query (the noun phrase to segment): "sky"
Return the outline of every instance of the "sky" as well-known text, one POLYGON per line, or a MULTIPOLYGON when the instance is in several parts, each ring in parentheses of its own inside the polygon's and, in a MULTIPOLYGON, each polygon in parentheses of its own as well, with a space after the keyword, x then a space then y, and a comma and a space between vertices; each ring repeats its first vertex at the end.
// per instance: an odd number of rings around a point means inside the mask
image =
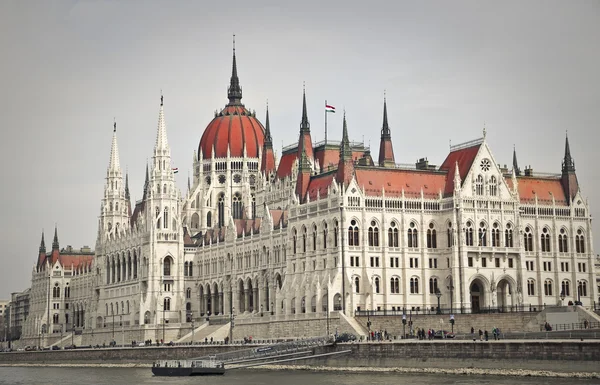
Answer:
MULTIPOLYGON (((302 88, 305 81, 309 118, 314 141, 324 138, 324 101, 346 111, 350 140, 365 140, 377 155, 385 90, 396 162, 410 164, 423 157, 439 166, 449 152, 449 146, 481 137, 485 123, 488 141, 497 162, 510 165, 515 145, 521 169, 529 165, 536 171, 560 173, 567 129, 581 189, 589 201, 594 218, 600 216, 600 159, 598 127, 600 120, 600 49, 600 1, 377 1, 361 2, 308 0, 289 2, 271 0, 239 1, 0 1, 0 97, 2 133, 0 144, 3 184, 0 195, 5 206, 1 216, 0 299, 29 287, 42 231, 46 232, 46 244, 49 248, 56 224, 61 247, 94 247, 103 186, 110 153, 113 119, 117 121, 121 167, 129 172, 132 200, 141 198, 146 161, 151 157, 155 140, 161 90, 164 95, 167 130, 179 187, 185 192, 193 156, 205 127, 225 104, 231 68, 232 37, 235 33, 238 72, 243 90, 243 103, 263 121, 268 100, 273 141, 278 151, 297 140, 302 106, 302 88)), ((341 140, 342 113, 328 116, 329 139, 341 140)))

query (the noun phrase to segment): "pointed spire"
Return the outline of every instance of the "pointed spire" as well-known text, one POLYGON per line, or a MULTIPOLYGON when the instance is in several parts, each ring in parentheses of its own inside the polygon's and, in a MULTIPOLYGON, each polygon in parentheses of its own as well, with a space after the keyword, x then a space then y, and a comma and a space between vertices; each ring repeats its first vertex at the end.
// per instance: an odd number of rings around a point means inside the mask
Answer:
POLYGON ((343 119, 343 134, 342 141, 340 147, 340 159, 343 160, 348 160, 352 158, 352 153, 348 136, 346 117, 345 111, 344 110, 343 119))
POLYGON ((237 72, 237 68, 235 46, 235 35, 233 35, 233 51, 232 74, 230 80, 230 85, 228 89, 228 93, 229 105, 241 105, 242 94, 242 90, 240 86, 237 72))
POLYGON ((57 227, 55 224, 54 240, 53 238, 52 249, 54 250, 58 250, 59 248, 59 244, 57 232, 57 227))
POLYGON ((113 127, 113 134, 111 148, 111 153, 109 163, 109 171, 119 171, 120 169, 120 164, 118 146, 117 141, 116 126, 116 122, 115 120, 113 127))
POLYGON ((155 150, 161 149, 162 150, 168 148, 168 142, 165 123, 164 116, 164 107, 163 105, 164 99, 161 91, 161 99, 159 113, 158 125, 156 142, 155 146, 155 150))
POLYGON ((146 171, 144 187, 143 194, 143 200, 146 200, 149 189, 149 175, 148 162, 146 162, 146 171))
POLYGON ((514 145, 513 150, 513 169, 516 176, 520 176, 521 175, 521 171, 519 167, 518 166, 516 151, 516 147, 514 145))
POLYGON ((125 187, 125 197, 129 202, 130 198, 130 193, 128 183, 128 172, 126 172, 125 187))
POLYGON ((381 138, 384 139, 391 138, 391 134, 390 129, 388 124, 387 109, 387 103, 385 93, 384 91, 384 102, 383 119, 383 123, 381 133, 381 138))
POLYGON ((568 134, 566 134, 565 147, 565 152, 563 161, 562 166, 562 172, 564 173, 571 172, 575 172, 575 164, 570 152, 570 147, 568 138, 568 134))
POLYGON ((303 103, 302 116, 300 128, 302 132, 306 131, 310 131, 310 124, 308 120, 307 114, 306 97, 305 88, 305 84, 303 84, 303 103))
POLYGON ((42 231, 41 241, 39 249, 39 253, 45 253, 46 251, 44 236, 44 232, 42 231))
POLYGON ((268 99, 267 101, 266 109, 265 130, 265 136, 264 147, 267 148, 272 148, 272 138, 270 130, 269 112, 268 105, 268 99))
POLYGON ((188 194, 191 190, 191 185, 189 171, 188 174, 187 182, 188 194))
POLYGON ((454 181, 455 189, 460 188, 460 187, 462 183, 460 175, 460 171, 459 169, 458 162, 455 162, 455 166, 454 181))

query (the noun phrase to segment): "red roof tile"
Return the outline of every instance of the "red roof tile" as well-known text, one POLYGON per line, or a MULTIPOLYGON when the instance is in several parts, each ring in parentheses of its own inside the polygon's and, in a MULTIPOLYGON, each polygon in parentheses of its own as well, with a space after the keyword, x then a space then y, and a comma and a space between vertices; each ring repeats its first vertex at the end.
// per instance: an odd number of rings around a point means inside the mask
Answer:
POLYGON ((296 156, 296 152, 291 152, 293 153, 288 153, 283 155, 279 163, 277 171, 277 177, 281 179, 291 175, 292 165, 293 167, 294 162, 297 158, 296 156))
POLYGON ((66 269, 71 269, 72 266, 75 269, 81 265, 85 265, 90 263, 93 261, 94 255, 90 254, 86 255, 72 255, 60 255, 59 260, 62 266, 66 269))
MULTIPOLYGON (((517 177, 519 197, 521 202, 530 204, 535 203, 536 194, 540 204, 552 204, 552 199, 554 198, 556 205, 568 205, 568 201, 565 196, 564 190, 560 178, 547 178, 525 177, 517 177)), ((514 187, 513 186, 511 177, 506 177, 505 179, 510 189, 514 187)))
POLYGON ((328 188, 331 184, 335 175, 334 171, 329 173, 321 174, 317 176, 312 177, 308 186, 307 195, 311 201, 317 199, 317 192, 319 197, 323 198, 327 196, 328 188))
POLYGON ((357 167, 355 170, 356 180, 361 189, 364 187, 366 195, 373 196, 380 196, 384 188, 386 196, 397 197, 401 196, 403 188, 406 197, 420 197, 422 188, 425 197, 432 198, 439 196, 439 192, 443 190, 446 183, 446 174, 433 171, 405 170, 401 169, 385 169, 363 168, 357 167))
POLYGON ((455 164, 458 163, 461 180, 462 182, 467 175, 478 152, 481 145, 480 143, 476 144, 476 145, 466 148, 450 152, 440 168, 440 170, 448 172, 444 191, 444 195, 452 195, 454 190, 454 184, 455 164))

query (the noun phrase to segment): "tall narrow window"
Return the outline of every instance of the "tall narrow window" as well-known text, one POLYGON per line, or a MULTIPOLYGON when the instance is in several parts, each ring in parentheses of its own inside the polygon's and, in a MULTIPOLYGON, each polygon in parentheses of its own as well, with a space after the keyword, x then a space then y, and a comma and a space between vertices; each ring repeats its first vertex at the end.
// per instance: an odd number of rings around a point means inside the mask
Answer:
POLYGON ((472 246, 474 245, 473 236, 473 231, 472 224, 469 220, 466 225, 468 226, 466 227, 465 231, 466 245, 468 246, 472 246))
POLYGON ((497 190, 498 186, 496 177, 494 176, 490 177, 489 186, 490 195, 492 196, 496 196, 497 194, 497 190))
POLYGON ((313 251, 316 251, 317 247, 317 226, 315 225, 313 225, 312 239, 313 251))
POLYGON ((368 240, 369 246, 375 246, 373 247, 379 246, 379 232, 376 221, 371 221, 371 225, 368 230, 368 240))
POLYGON ((544 294, 547 296, 552 296, 552 280, 548 279, 544 281, 544 294))
POLYGON ((561 284, 561 296, 563 293, 566 297, 570 296, 570 283, 568 280, 564 280, 561 284))
POLYGON ((535 280, 531 279, 528 279, 527 283, 527 287, 528 295, 530 296, 534 296, 535 294, 535 280))
POLYGON ((578 228, 576 238, 576 253, 582 254, 585 253, 585 238, 582 230, 578 228))
POLYGON ((453 234, 452 227, 452 223, 450 222, 448 223, 447 236, 447 247, 449 248, 453 246, 454 244, 453 234))
POLYGON ((241 219, 243 218, 243 214, 242 199, 240 194, 239 193, 235 193, 232 200, 233 204, 232 203, 233 211, 233 219, 241 219))
MULTIPOLYGON (((163 305, 163 309, 166 311, 170 311, 170 298, 165 298, 164 301, 163 305)), ((165 321, 163 318, 163 322, 165 321)))
POLYGON ((355 289, 355 293, 359 293, 360 291, 360 282, 359 277, 355 277, 354 281, 355 289))
POLYGON ((498 223, 494 223, 493 225, 492 234, 492 246, 495 247, 500 247, 500 231, 498 223))
POLYGON ((414 222, 411 222, 407 233, 408 239, 408 247, 411 248, 417 248, 418 246, 418 236, 416 226, 414 222))
POLYGON ((479 240, 478 243, 479 246, 487 246, 487 229, 484 222, 481 222, 480 225, 478 240, 479 240))
POLYGON ((506 226, 505 235, 505 247, 513 247, 513 232, 512 227, 510 223, 509 222, 506 226))
POLYGON ((348 229, 348 238, 349 246, 359 246, 359 232, 358 225, 356 220, 352 220, 350 225, 348 229))
POLYGON ((524 245, 525 251, 533 251, 533 240, 532 231, 530 227, 526 227, 524 237, 524 245))
POLYGON ((375 277, 374 279, 375 293, 378 294, 380 293, 380 281, 379 277, 375 277))
POLYGON ((567 253, 568 251, 568 237, 564 228, 561 228, 560 233, 558 238, 559 242, 559 252, 563 253, 567 253))
POLYGON ((399 247, 399 238, 398 229, 396 223, 397 222, 392 222, 389 229, 388 230, 388 246, 391 247, 399 247))
POLYGON ((167 257, 164 258, 163 267, 163 275, 166 276, 171 276, 171 266, 172 262, 171 258, 167 256, 167 257))
POLYGON ((414 277, 410 279, 410 293, 413 294, 418 294, 419 292, 419 278, 415 277, 414 277))
POLYGON ((293 232, 293 245, 292 243, 293 251, 292 249, 294 256, 297 252, 297 231, 294 227, 293 232))
POLYGON ((218 226, 221 227, 225 226, 224 204, 224 195, 225 194, 221 193, 218 198, 218 226))
POLYGON ((541 244, 542 252, 549 252, 551 251, 550 246, 550 236, 549 232, 547 228, 544 228, 542 231, 541 240, 541 244))
POLYGON ((430 294, 434 294, 437 293, 438 289, 438 282, 437 278, 433 277, 429 279, 429 292, 430 294))
POLYGON ((476 186, 476 195, 483 195, 484 190, 483 177, 480 175, 477 176, 475 184, 476 186))
POLYGON ((399 278, 397 277, 392 277, 391 279, 390 286, 391 284, 390 290, 392 294, 399 294, 399 278))
POLYGON ((437 236, 435 228, 433 223, 429 223, 429 228, 427 231, 427 248, 433 249, 437 248, 437 236))
POLYGON ((168 214, 169 216, 168 210, 169 212, 168 207, 165 207, 164 209, 164 213, 163 224, 165 229, 168 228, 168 214))
POLYGON ((323 249, 327 249, 327 238, 328 234, 327 223, 323 223, 323 249))

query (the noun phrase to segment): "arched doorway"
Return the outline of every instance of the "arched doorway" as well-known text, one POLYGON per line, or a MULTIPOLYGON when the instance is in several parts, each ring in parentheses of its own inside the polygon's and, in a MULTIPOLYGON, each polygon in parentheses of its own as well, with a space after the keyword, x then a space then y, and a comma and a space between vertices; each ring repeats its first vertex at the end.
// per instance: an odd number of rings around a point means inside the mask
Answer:
POLYGON ((497 307, 500 312, 506 312, 513 305, 512 298, 512 287, 509 281, 505 279, 499 281, 496 292, 497 298, 497 307))
POLYGON ((471 305, 471 309, 473 313, 478 313, 483 306, 484 306, 483 301, 483 285, 477 280, 471 283, 470 289, 471 305))

